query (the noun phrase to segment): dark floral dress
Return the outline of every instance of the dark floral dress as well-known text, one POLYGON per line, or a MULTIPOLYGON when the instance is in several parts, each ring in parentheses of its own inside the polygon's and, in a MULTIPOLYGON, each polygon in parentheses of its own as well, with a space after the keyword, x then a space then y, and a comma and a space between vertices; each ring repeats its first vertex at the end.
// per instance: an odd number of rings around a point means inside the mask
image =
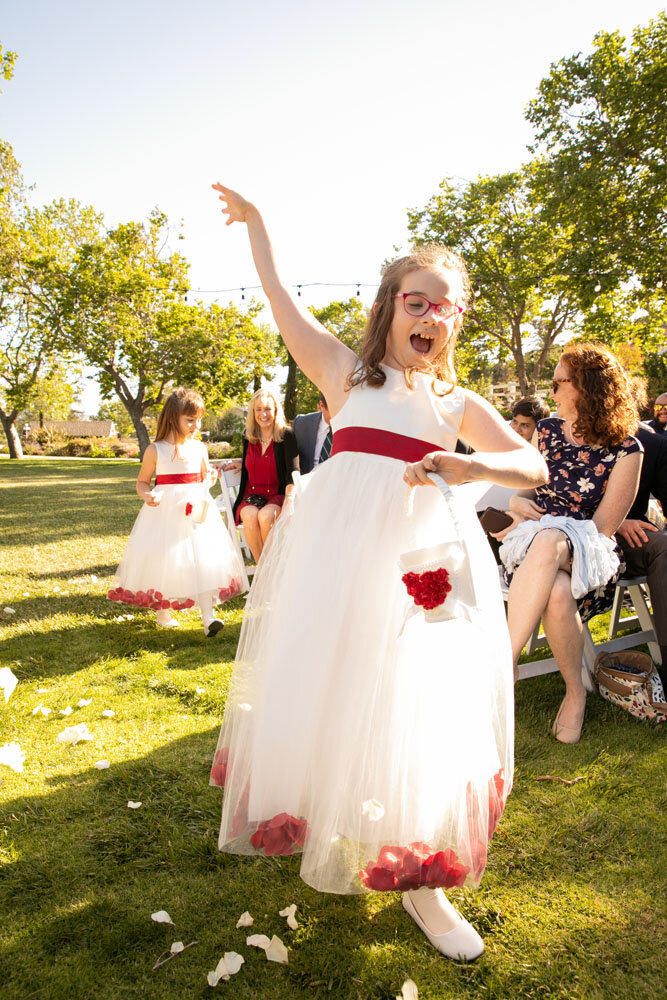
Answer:
MULTIPOLYGON (((570 444, 566 439, 563 428, 564 421, 559 418, 549 418, 538 422, 539 449, 549 468, 549 482, 535 490, 535 502, 549 514, 584 520, 592 518, 604 495, 610 474, 617 460, 629 454, 643 451, 642 444, 630 435, 618 446, 582 446, 570 444)), ((616 551, 621 561, 617 574, 605 585, 589 592, 576 602, 582 621, 586 622, 611 608, 617 580, 625 570, 622 553, 617 544, 616 551)), ((513 575, 505 570, 504 575, 508 586, 513 575)))

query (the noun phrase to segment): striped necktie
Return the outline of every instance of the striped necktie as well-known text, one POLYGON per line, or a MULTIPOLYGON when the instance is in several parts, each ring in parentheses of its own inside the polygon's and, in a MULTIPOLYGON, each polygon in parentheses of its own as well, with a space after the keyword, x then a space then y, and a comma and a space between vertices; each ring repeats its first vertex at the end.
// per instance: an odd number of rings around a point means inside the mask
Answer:
POLYGON ((321 464, 329 458, 331 453, 333 432, 330 425, 328 431, 321 448, 319 456, 319 464, 321 464))

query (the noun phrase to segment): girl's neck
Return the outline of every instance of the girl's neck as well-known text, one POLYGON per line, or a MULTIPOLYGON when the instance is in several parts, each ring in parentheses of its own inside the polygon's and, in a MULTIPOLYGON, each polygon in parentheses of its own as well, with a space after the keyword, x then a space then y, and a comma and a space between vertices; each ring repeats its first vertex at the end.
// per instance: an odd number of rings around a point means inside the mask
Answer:
POLYGON ((193 439, 192 437, 188 437, 177 435, 171 432, 163 439, 166 441, 178 447, 178 446, 182 445, 188 441, 193 439))

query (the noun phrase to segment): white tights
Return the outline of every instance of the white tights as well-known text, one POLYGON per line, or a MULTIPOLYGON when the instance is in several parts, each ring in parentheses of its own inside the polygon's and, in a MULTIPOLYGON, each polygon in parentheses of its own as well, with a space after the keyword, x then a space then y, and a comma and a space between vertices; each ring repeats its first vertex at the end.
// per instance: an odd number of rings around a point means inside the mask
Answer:
POLYGON ((422 887, 416 890, 409 890, 410 898, 422 921, 433 935, 440 935, 448 933, 456 927, 461 921, 461 916, 445 895, 442 889, 436 888, 422 887))

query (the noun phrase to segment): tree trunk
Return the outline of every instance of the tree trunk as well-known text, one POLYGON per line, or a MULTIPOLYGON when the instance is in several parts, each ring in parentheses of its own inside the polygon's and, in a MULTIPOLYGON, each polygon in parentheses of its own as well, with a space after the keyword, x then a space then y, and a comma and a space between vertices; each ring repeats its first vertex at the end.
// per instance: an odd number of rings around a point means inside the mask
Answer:
POLYGON ((297 364, 288 351, 287 356, 288 362, 287 367, 288 369, 284 395, 284 409, 287 420, 291 422, 296 415, 297 403, 297 364))
POLYGON ((15 425, 15 422, 19 412, 15 410, 8 414, 4 410, 0 409, 0 420, 7 439, 9 451, 9 455, 11 459, 21 459, 24 457, 21 443, 19 435, 15 425))
POLYGON ((143 414, 141 406, 136 404, 136 400, 134 405, 123 402, 132 420, 133 425, 136 432, 140 451, 140 459, 143 459, 144 453, 150 442, 148 430, 143 421, 143 414))

